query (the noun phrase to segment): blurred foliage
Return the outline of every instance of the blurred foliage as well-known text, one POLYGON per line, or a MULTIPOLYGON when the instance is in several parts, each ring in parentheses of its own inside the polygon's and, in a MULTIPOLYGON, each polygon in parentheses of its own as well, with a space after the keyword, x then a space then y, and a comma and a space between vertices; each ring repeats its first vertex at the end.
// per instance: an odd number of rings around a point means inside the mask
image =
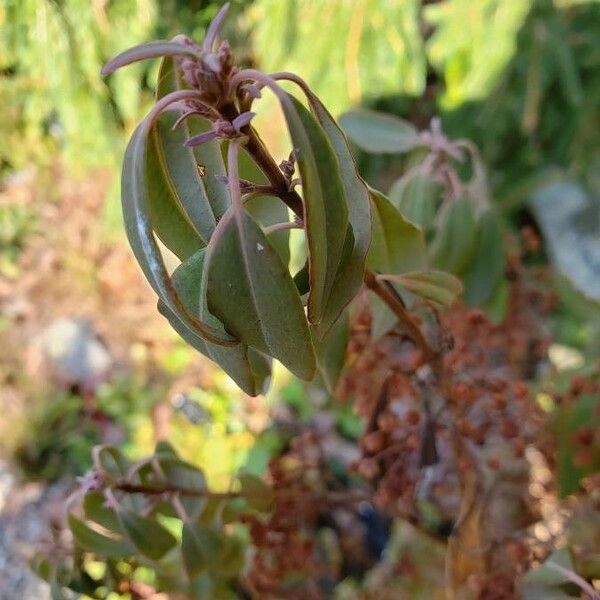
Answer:
POLYGON ((484 162, 491 167, 491 180, 495 196, 505 210, 520 209, 536 184, 548 177, 548 167, 560 168, 579 178, 590 179, 597 178, 592 169, 596 169, 600 148, 598 132, 600 124, 600 46, 597 33, 600 16, 600 2, 569 2, 555 3, 550 0, 534 0, 531 4, 528 14, 517 34, 514 55, 497 79, 486 97, 477 102, 465 95, 460 106, 455 102, 453 110, 443 112, 444 125, 450 135, 461 135, 473 140, 481 150, 484 162))
POLYGON ((46 166, 60 153, 71 168, 82 169, 94 166, 108 166, 116 172, 125 142, 125 133, 132 129, 153 94, 147 87, 148 65, 140 65, 119 73, 106 82, 100 76, 101 66, 112 56, 124 48, 157 36, 170 37, 181 31, 191 34, 203 27, 216 11, 219 3, 201 0, 190 2, 179 0, 111 0, 107 2, 84 0, 5 0, 0 6, 0 103, 5 111, 0 128, 0 170, 18 169, 31 162, 46 166))
POLYGON ((420 32, 420 0, 391 0, 387 2, 376 0, 359 0, 350 3, 343 0, 331 0, 324 4, 306 0, 257 0, 249 13, 254 27, 254 39, 257 62, 267 71, 286 69, 302 76, 334 115, 351 105, 358 103, 364 98, 400 93, 420 96, 425 89, 426 65, 423 42, 420 32), (323 26, 326 22, 328 30, 324 36, 323 26))
POLYGON ((18 258, 22 249, 30 235, 35 231, 36 225, 36 216, 33 210, 27 205, 5 203, 7 204, 0 204, 0 276, 12 278, 18 274, 18 258))

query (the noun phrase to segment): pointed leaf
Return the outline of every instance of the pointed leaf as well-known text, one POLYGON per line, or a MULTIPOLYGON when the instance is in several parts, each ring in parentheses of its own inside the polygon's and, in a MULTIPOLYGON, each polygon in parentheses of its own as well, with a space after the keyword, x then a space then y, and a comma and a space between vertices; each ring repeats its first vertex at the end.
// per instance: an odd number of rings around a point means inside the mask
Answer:
POLYGON ((399 284, 409 291, 430 301, 441 306, 450 306, 462 292, 462 284, 457 278, 448 273, 440 271, 423 271, 406 273, 400 275, 382 275, 377 277, 399 284))
MULTIPOLYGON (((167 482, 171 485, 180 489, 193 490, 200 492, 208 490, 205 478, 202 472, 196 467, 176 457, 164 456, 158 459, 159 464, 167 482)), ((190 519, 196 519, 206 504, 206 498, 182 495, 180 500, 186 512, 190 519)))
POLYGON ((468 265, 473 255, 475 244, 476 228, 474 210, 470 198, 464 196, 448 203, 441 211, 435 237, 430 248, 431 265, 438 269, 450 272, 456 275, 460 275, 468 265))
MULTIPOLYGON (((209 121, 197 115, 187 118, 173 130, 173 126, 181 114, 177 111, 167 111, 159 117, 153 131, 156 151, 164 168, 165 176, 171 187, 177 202, 203 242, 207 243, 218 221, 229 206, 229 195, 226 184, 217 179, 226 173, 218 141, 208 142, 194 148, 186 147, 185 142, 194 136, 212 129, 209 121)), ((175 91, 186 89, 186 85, 176 68, 172 58, 164 58, 159 71, 156 95, 157 101, 175 91)))
POLYGON ((188 45, 177 42, 165 41, 158 40, 133 47, 123 52, 112 59, 103 67, 101 72, 103 76, 109 75, 121 67, 143 60, 165 56, 185 55, 197 58, 201 56, 200 50, 192 45, 188 45))
POLYGON ((342 127, 350 139, 362 149, 372 153, 402 153, 410 151, 420 145, 419 134, 415 127, 410 123, 392 115, 368 110, 361 109, 344 113, 339 120, 342 127))
POLYGON ((177 541, 175 537, 166 529, 156 521, 150 518, 139 515, 130 510, 124 509, 118 509, 117 514, 123 530, 128 538, 138 551, 142 555, 152 560, 159 560, 170 550, 174 547, 177 541))
MULTIPOLYGON (((235 339, 204 323, 189 313, 185 308, 172 285, 158 246, 154 238, 152 220, 150 212, 150 189, 148 185, 146 156, 147 152, 149 128, 153 125, 148 117, 135 131, 128 145, 124 160, 122 180, 122 203, 125 225, 128 238, 135 255, 148 281, 164 304, 177 316, 179 320, 198 335, 214 343, 226 345, 235 345, 235 339)), ((175 97, 183 99, 194 92, 175 92, 175 97)))
POLYGON ((420 173, 410 173, 395 181, 389 191, 389 199, 405 218, 426 231, 430 230, 434 223, 436 212, 442 196, 443 186, 430 176, 420 173))
POLYGON ((102 469, 113 477, 118 478, 126 475, 131 463, 125 458, 121 451, 117 448, 112 446, 105 445, 103 446, 96 446, 94 449, 94 453, 102 469))
MULTIPOLYGON (((269 361, 265 357, 241 342, 231 348, 209 343, 189 329, 173 312, 162 304, 158 308, 169 320, 173 328, 193 347, 220 365, 233 380, 249 395, 255 396, 265 390, 270 371, 269 361)), ((221 323, 208 310, 206 302, 206 293, 201 286, 203 276, 205 257, 205 249, 198 252, 178 267, 173 274, 172 279, 173 284, 182 301, 190 313, 198 315, 204 322, 208 323, 214 328, 225 332, 221 323)))
POLYGON ((421 229, 403 217, 388 199, 381 193, 375 190, 369 190, 372 203, 372 238, 367 261, 369 268, 378 273, 401 274, 408 271, 416 271, 426 268, 427 258, 425 239, 421 229))
POLYGON ((292 372, 303 379, 311 379, 315 369, 315 359, 308 327, 299 294, 287 269, 256 222, 240 207, 232 207, 219 223, 207 248, 203 284, 206 288, 209 310, 222 321, 228 331, 253 348, 278 360, 292 372))
MULTIPOLYGON (((233 577, 238 576, 244 567, 245 557, 244 546, 241 540, 237 536, 230 535, 223 537, 222 545, 219 557, 218 563, 215 570, 224 577, 233 577)), ((232 600, 236 597, 232 595, 231 598, 232 600)))
POLYGON ((463 276, 465 291, 465 302, 471 306, 482 306, 490 299, 503 277, 505 262, 505 255, 503 237, 498 215, 494 208, 485 209, 478 217, 473 256, 463 276))
POLYGON ((79 547, 86 551, 92 552, 104 557, 117 558, 134 554, 135 550, 134 546, 127 540, 114 538, 100 533, 91 528, 84 522, 70 514, 68 518, 70 529, 76 542, 79 547))
POLYGON ((346 356, 346 350, 348 342, 350 330, 349 318, 347 314, 343 314, 328 332, 322 340, 315 340, 315 348, 317 356, 317 364, 320 373, 330 394, 334 394, 336 387, 344 368, 346 356))
POLYGON ((338 161, 331 144, 317 120, 302 104, 290 95, 286 94, 280 97, 282 107, 294 148, 301 180, 304 203, 304 218, 309 256, 310 291, 308 301, 308 318, 311 323, 318 324, 322 321, 326 308, 327 301, 332 289, 347 238, 348 212, 338 161))
POLYGON ((199 231, 194 227, 185 211, 177 191, 175 183, 164 153, 164 149, 159 146, 158 123, 154 123, 151 129, 146 150, 146 170, 148 197, 148 205, 151 224, 157 236, 180 260, 184 260, 199 249, 203 247, 206 243, 200 235, 199 231))
POLYGON ((344 134, 333 118, 317 97, 305 89, 311 110, 321 125, 336 155, 347 208, 349 221, 341 259, 324 311, 322 322, 319 328, 320 335, 324 335, 337 319, 362 286, 365 264, 371 238, 369 193, 366 185, 358 173, 356 165, 344 134))
POLYGON ((187 521, 183 523, 183 529, 181 533, 181 554, 187 575, 191 579, 199 575, 201 571, 207 567, 208 563, 208 554, 215 549, 209 549, 207 544, 203 543, 202 537, 198 534, 197 529, 192 523, 187 521))

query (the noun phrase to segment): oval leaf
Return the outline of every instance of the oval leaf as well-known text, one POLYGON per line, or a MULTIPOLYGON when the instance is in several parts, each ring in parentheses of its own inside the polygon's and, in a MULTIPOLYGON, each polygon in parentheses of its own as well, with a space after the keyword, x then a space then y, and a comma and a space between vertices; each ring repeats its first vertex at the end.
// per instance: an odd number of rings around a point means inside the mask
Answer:
POLYGON ((117 558, 134 554, 135 550, 134 546, 127 540, 114 538, 100 533, 91 528, 84 522, 70 514, 68 518, 69 526, 75 541, 80 548, 86 551, 92 552, 104 557, 117 558))
POLYGON ((309 331, 299 294, 287 269, 256 222, 241 208, 233 207, 219 223, 207 248, 206 265, 203 282, 206 289, 209 310, 222 321, 228 331, 253 348, 278 360, 292 372, 303 379, 311 379, 315 370, 315 358, 309 331))
POLYGON ((410 151, 420 145, 419 134, 415 127, 410 123, 395 116, 370 110, 361 109, 347 112, 339 117, 340 124, 350 139, 362 149, 372 153, 401 153, 410 151))
POLYGON ((135 547, 140 554, 152 560, 159 560, 170 550, 176 545, 177 541, 175 537, 161 525, 153 519, 139 515, 132 511, 120 508, 117 512, 119 521, 126 536, 135 547))

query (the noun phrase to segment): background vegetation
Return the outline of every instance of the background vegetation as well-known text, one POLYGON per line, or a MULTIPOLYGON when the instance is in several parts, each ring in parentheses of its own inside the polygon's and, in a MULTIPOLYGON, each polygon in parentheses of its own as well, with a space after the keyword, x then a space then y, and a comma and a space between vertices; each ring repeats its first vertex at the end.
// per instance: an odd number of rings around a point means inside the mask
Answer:
MULTIPOLYGON (((180 33, 199 37, 222 3, 199 0, 3 0, 0 4, 0 242, 0 427, 2 456, 28 481, 57 482, 83 474, 90 466, 90 448, 99 442, 119 443, 130 460, 148 453, 165 433, 182 457, 203 469, 212 486, 224 490, 239 467, 262 475, 270 458, 282 452, 293 433, 330 413, 343 440, 356 443, 362 424, 353 411, 279 371, 269 397, 257 401, 242 395, 225 375, 180 342, 161 319, 123 241, 118 198, 120 163, 128 136, 152 102, 158 63, 140 63, 103 81, 99 68, 115 53, 135 44, 180 33), (75 340, 99 358, 76 363, 75 340)), ((469 138, 479 149, 488 174, 489 193, 514 248, 521 248, 528 276, 555 299, 543 323, 553 338, 549 362, 537 365, 532 381, 536 402, 545 404, 545 389, 568 391, 572 375, 591 373, 600 352, 600 40, 600 3, 592 0, 389 0, 255 0, 235 3, 225 31, 240 61, 270 71, 286 69, 302 75, 336 116, 359 106, 394 114, 425 130, 437 115, 448 138, 469 138)), ((600 399, 596 388, 572 409, 544 405, 556 416, 562 494, 574 492, 583 474, 597 473, 600 442, 596 435, 593 459, 575 472, 572 435, 597 413, 600 399)), ((387 191, 410 166, 405 156, 356 150, 361 173, 374 185, 387 191)), ((418 537, 411 543, 410 560, 420 566, 432 550, 418 537)), ((281 123, 268 117, 269 143, 284 149, 281 123)), ((395 534, 391 556, 400 556, 414 531, 395 534)), ((360 586, 349 576, 338 597, 352 599, 360 586)), ((425 584, 408 592, 414 598, 431 593, 425 584)), ((138 580, 152 579, 142 568, 138 580)))

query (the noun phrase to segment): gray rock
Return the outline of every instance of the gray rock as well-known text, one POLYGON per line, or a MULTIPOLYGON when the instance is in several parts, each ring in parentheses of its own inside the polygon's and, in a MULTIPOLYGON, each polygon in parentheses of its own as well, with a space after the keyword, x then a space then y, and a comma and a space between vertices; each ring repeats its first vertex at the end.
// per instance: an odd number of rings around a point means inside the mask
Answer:
POLYGON ((97 336, 88 322, 84 319, 68 318, 61 318, 50 324, 41 335, 41 347, 44 358, 52 377, 56 379, 60 384, 67 386, 76 385, 88 390, 93 390, 107 378, 113 366, 113 360, 106 347, 97 336))

